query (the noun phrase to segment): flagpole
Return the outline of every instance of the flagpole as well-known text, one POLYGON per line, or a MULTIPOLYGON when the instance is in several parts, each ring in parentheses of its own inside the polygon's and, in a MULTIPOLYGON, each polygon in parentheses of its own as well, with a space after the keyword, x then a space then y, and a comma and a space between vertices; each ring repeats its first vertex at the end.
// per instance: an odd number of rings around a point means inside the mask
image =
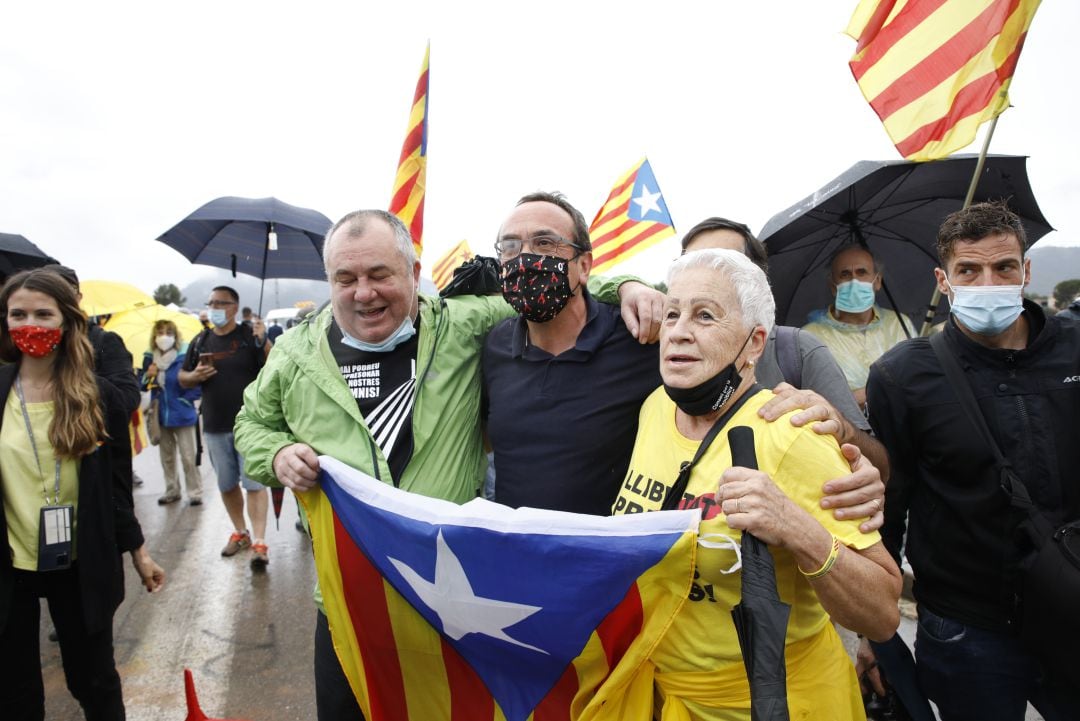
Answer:
MULTIPOLYGON (((968 208, 973 200, 981 174, 984 168, 989 146, 1001 113, 997 113, 991 121, 980 153, 978 157, 975 169, 964 201, 961 210, 968 208)), ((941 297, 941 293, 936 284, 920 331, 920 336, 928 337, 941 297)))

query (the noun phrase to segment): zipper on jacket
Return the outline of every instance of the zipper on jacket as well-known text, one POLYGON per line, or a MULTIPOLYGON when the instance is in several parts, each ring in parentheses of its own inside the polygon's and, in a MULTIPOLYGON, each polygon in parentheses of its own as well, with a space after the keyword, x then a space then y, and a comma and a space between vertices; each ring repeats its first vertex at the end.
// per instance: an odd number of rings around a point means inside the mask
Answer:
MULTIPOLYGON (((381 476, 379 470, 379 462, 377 448, 369 431, 367 438, 371 455, 372 463, 375 479, 381 481, 381 476)), ((395 487, 398 487, 398 480, 391 478, 395 487)))

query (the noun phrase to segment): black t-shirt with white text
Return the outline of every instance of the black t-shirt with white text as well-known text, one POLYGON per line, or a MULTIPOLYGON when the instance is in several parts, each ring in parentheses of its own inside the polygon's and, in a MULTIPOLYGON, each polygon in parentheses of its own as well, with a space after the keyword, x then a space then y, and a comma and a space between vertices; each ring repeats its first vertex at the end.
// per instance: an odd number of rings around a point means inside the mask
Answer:
POLYGON ((361 351, 344 344, 342 334, 336 322, 331 322, 328 332, 329 344, 340 371, 357 403, 360 412, 389 465, 395 485, 399 482, 411 457, 413 449, 412 415, 415 397, 416 369, 418 333, 389 352, 371 352, 361 351))

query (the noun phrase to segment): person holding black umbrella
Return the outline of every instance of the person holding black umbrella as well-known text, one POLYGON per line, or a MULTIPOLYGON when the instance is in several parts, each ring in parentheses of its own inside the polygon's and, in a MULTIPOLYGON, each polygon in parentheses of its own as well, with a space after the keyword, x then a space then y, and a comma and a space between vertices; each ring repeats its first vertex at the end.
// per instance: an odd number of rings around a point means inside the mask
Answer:
POLYGON ((631 466, 613 510, 620 513, 659 510, 669 497, 677 508, 702 508, 703 518, 696 577, 686 604, 639 677, 636 691, 651 678, 661 719, 751 719, 750 686, 730 610, 739 602, 740 533, 751 532, 771 547, 780 599, 792 607, 789 627, 776 629, 786 638, 787 703, 792 718, 816 717, 825 712, 830 719, 864 718, 857 676, 829 619, 878 640, 891 637, 899 622, 900 573, 876 534, 861 534, 856 521, 838 521, 819 506, 821 484, 844 473, 848 465, 833 437, 781 422, 767 423, 756 411, 774 395, 755 384, 754 368, 773 323, 774 303, 765 274, 741 253, 729 250, 705 250, 685 255, 671 267, 661 332, 661 373, 664 383, 643 405, 631 466), (732 450, 723 430, 740 426, 753 428, 760 471, 732 467, 732 450), (680 475, 687 485, 676 488, 680 475))

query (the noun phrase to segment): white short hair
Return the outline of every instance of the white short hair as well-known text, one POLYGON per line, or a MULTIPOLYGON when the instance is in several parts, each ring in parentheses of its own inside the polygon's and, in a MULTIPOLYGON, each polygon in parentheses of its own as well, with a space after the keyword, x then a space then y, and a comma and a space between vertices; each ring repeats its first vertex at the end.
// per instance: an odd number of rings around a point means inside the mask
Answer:
POLYGON ((409 229, 397 216, 387 211, 376 209, 367 209, 350 212, 335 223, 325 237, 322 251, 325 269, 329 280, 330 269, 329 264, 331 240, 353 239, 360 237, 366 232, 369 220, 376 219, 381 220, 389 226, 394 234, 398 249, 410 271, 417 260, 416 254, 409 229))
POLYGON ((690 269, 703 268, 719 271, 733 285, 740 307, 741 315, 748 330, 759 325, 764 327, 768 335, 775 324, 775 302, 765 273, 741 252, 727 249, 707 249, 688 252, 673 263, 668 272, 667 283, 669 288, 679 275, 690 269))

